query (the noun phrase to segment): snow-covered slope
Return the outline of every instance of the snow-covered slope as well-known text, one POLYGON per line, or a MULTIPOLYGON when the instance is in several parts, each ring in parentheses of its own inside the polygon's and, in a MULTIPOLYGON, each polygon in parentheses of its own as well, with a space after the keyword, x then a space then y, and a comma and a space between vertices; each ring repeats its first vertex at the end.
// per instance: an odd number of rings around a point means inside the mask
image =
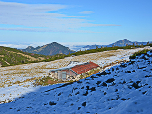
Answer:
POLYGON ((41 87, 34 92, 28 93, 20 98, 12 102, 4 104, 0 104, 0 114, 12 114, 16 113, 25 114, 67 114, 83 114, 87 113, 94 114, 127 114, 129 113, 134 114, 138 113, 145 114, 152 114, 152 108, 151 110, 152 104, 152 51, 146 54, 136 58, 136 59, 130 61, 130 62, 115 66, 103 72, 95 74, 85 79, 69 84, 58 84, 50 86, 45 87, 41 87))

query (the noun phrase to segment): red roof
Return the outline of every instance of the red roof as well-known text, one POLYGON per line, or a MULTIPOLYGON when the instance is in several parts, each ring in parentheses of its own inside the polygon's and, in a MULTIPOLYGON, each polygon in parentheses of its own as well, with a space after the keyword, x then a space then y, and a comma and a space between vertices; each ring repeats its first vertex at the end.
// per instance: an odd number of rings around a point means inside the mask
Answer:
POLYGON ((86 72, 94 68, 96 68, 100 66, 92 62, 90 62, 82 65, 77 65, 72 68, 72 70, 78 74, 81 74, 86 72))

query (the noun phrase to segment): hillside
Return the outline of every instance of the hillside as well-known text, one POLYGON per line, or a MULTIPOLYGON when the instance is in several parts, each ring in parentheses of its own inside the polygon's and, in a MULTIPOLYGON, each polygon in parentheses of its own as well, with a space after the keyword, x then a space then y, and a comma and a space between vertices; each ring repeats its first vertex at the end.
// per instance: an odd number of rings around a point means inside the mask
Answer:
POLYGON ((22 49, 23 52, 34 53, 36 54, 49 55, 63 54, 67 54, 66 55, 70 53, 74 53, 75 52, 69 49, 69 48, 62 45, 56 42, 52 42, 52 43, 44 45, 45 46, 39 46, 35 48, 31 46, 27 47, 26 49, 22 49))
POLYGON ((21 64, 28 63, 36 61, 41 61, 45 59, 46 57, 46 56, 35 54, 29 53, 25 53, 16 49, 7 47, 0 46, 0 62, 1 66, 17 65, 21 64))
POLYGON ((93 75, 85 79, 80 80, 76 82, 67 84, 59 84, 36 88, 33 92, 25 94, 18 99, 10 103, 4 104, 0 104, 0 109, 1 107, 0 113, 20 113, 24 114, 31 113, 43 113, 47 114, 51 113, 55 113, 66 114, 64 113, 73 114, 83 114, 87 113, 94 114, 94 113, 101 114, 99 113, 106 114, 134 114, 138 113, 143 114, 151 114, 152 90, 152 77, 151 73, 152 69, 152 51, 147 52, 147 53, 137 57, 133 59, 126 63, 122 63, 104 71, 93 75))

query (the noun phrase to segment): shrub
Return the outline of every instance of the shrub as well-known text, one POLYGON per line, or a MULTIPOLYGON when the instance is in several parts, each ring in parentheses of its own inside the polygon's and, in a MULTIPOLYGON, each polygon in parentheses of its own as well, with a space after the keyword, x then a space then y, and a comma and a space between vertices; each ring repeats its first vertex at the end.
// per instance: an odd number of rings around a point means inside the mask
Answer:
POLYGON ((139 55, 145 54, 149 51, 151 50, 145 49, 144 50, 136 52, 131 56, 130 55, 129 59, 135 59, 136 57, 137 56, 141 56, 139 55))

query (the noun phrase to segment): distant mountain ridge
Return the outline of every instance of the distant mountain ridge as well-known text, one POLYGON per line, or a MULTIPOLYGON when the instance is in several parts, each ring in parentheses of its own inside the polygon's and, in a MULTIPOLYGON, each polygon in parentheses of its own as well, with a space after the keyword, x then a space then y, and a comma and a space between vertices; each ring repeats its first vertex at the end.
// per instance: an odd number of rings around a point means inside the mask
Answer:
POLYGON ((52 43, 41 46, 39 46, 35 48, 31 46, 29 46, 25 49, 22 49, 23 52, 34 53, 36 54, 49 55, 63 54, 67 54, 66 55, 70 53, 74 53, 75 51, 70 50, 69 48, 62 45, 56 42, 52 42, 52 43))
POLYGON ((133 42, 126 39, 117 41, 114 43, 108 45, 89 45, 82 47, 89 50, 90 49, 96 49, 96 47, 101 48, 101 46, 104 47, 102 46, 106 47, 107 46, 107 47, 118 46, 120 47, 128 45, 134 45, 132 44, 137 45, 143 45, 141 44, 145 45, 148 43, 146 42, 139 42, 135 41, 133 42))
POLYGON ((145 45, 148 43, 146 42, 141 42, 133 41, 133 42, 126 39, 117 41, 114 43, 107 45, 85 45, 87 46, 83 45, 85 46, 81 45, 82 46, 78 45, 74 45, 76 46, 73 48, 73 50, 72 50, 68 47, 62 45, 56 42, 52 42, 52 43, 41 46, 39 46, 35 48, 31 46, 29 46, 25 49, 23 49, 20 51, 31 53, 46 55, 51 55, 62 54, 66 54, 66 55, 70 53, 73 53, 80 50, 85 50, 96 49, 98 46, 98 48, 105 47, 119 46, 120 47, 128 45, 143 45, 141 44, 145 45), (75 51, 73 51, 74 49, 75 51))
POLYGON ((133 45, 133 44, 136 45, 143 45, 141 44, 146 45, 148 43, 146 42, 139 42, 135 41, 133 42, 126 39, 122 40, 120 40, 107 46, 108 47, 114 46, 118 46, 122 47, 120 46, 133 45))

